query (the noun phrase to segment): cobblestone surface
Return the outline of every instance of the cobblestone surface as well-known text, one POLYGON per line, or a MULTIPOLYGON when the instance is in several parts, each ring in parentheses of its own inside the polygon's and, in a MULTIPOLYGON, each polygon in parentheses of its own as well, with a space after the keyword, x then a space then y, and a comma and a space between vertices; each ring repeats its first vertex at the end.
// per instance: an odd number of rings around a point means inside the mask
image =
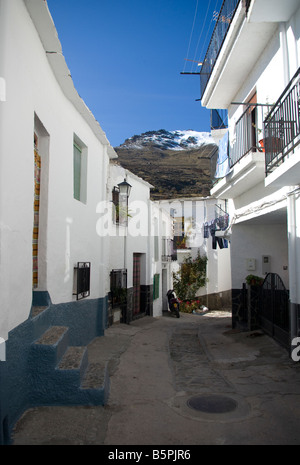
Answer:
POLYGON ((226 312, 212 312, 203 316, 182 314, 180 319, 163 317, 158 319, 146 317, 130 325, 116 325, 108 329, 105 337, 94 340, 88 349, 92 362, 108 363, 111 380, 111 390, 107 406, 73 407, 43 407, 28 410, 16 425, 13 444, 67 444, 128 445, 170 445, 273 444, 300 444, 300 364, 292 361, 285 350, 270 338, 259 331, 250 333, 239 333, 231 330, 231 314, 226 312), (192 398, 227 399, 237 408, 220 413, 198 411, 189 406, 192 398))

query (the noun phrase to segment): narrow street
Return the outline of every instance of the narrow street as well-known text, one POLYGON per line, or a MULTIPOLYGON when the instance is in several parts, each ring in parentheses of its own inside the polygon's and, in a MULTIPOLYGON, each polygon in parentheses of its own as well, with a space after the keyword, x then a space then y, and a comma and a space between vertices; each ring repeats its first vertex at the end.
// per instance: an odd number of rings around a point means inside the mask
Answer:
POLYGON ((109 401, 105 407, 43 407, 27 411, 15 428, 14 444, 72 444, 125 445, 175 445, 276 444, 299 444, 300 424, 300 365, 289 359, 286 350, 260 331, 238 333, 231 329, 231 314, 226 312, 212 312, 202 316, 182 313, 180 319, 165 317, 157 319, 147 317, 128 325, 116 325, 107 329, 105 338, 96 338, 89 347, 89 357, 98 361, 101 357, 109 363, 111 386, 109 401))

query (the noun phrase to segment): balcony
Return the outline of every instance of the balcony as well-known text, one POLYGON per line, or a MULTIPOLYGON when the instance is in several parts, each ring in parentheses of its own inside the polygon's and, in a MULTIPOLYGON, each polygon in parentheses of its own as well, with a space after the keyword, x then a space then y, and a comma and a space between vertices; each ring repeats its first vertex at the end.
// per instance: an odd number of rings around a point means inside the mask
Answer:
POLYGON ((212 166, 216 165, 215 172, 215 178, 221 178, 214 186, 211 191, 211 195, 218 197, 229 198, 235 198, 264 180, 265 176, 265 165, 263 149, 260 143, 262 142, 263 136, 259 127, 262 123, 264 114, 268 113, 271 106, 251 102, 253 103, 246 104, 244 112, 236 123, 234 137, 230 144, 227 144, 227 155, 226 149, 219 150, 218 161, 212 162, 212 166))
MULTIPOLYGON (((201 99, 202 106, 211 109, 217 108, 228 109, 242 85, 247 79, 273 35, 279 24, 274 21, 266 20, 262 23, 258 16, 257 3, 262 8, 263 2, 256 0, 247 1, 241 0, 224 0, 221 9, 200 73, 201 99)), ((274 5, 270 7, 271 11, 276 10, 277 14, 276 19, 280 14, 282 8, 277 0, 274 0, 274 5)), ((286 10, 290 13, 291 9, 287 6, 286 10)))
POLYGON ((162 262, 166 262, 177 261, 177 251, 174 246, 174 240, 172 239, 167 238, 163 238, 162 243, 162 262))
POLYGON ((276 181, 280 185, 294 185, 300 183, 299 166, 300 168, 299 154, 300 132, 300 67, 293 78, 267 116, 264 122, 264 135, 265 155, 266 177, 267 175, 266 185, 276 181))
POLYGON ((236 123, 235 138, 235 142, 230 150, 229 158, 230 160, 230 169, 246 155, 251 152, 263 152, 263 137, 258 121, 263 121, 263 114, 271 109, 271 105, 254 103, 249 103, 247 106, 245 111, 236 123))
POLYGON ((280 0, 246 0, 247 15, 250 22, 287 22, 299 7, 299 0, 290 0, 286 1, 280 0))
POLYGON ((278 100, 274 105, 251 103, 247 104, 246 109, 237 122, 235 127, 234 142, 228 148, 227 160, 219 150, 219 157, 217 161, 211 160, 216 178, 220 178, 210 191, 213 196, 227 198, 234 198, 264 180, 266 186, 271 184, 276 187, 291 186, 300 184, 300 67, 278 100), (222 170, 217 168, 226 162, 227 170, 222 165, 222 170), (258 128, 263 120, 263 132, 258 128))
POLYGON ((200 75, 201 89, 202 97, 204 93, 209 80, 226 36, 237 7, 241 0, 225 0, 222 5, 211 39, 203 64, 200 75))
POLYGON ((227 110, 218 109, 215 109, 211 110, 211 129, 212 131, 219 130, 227 129, 228 127, 228 114, 227 110))

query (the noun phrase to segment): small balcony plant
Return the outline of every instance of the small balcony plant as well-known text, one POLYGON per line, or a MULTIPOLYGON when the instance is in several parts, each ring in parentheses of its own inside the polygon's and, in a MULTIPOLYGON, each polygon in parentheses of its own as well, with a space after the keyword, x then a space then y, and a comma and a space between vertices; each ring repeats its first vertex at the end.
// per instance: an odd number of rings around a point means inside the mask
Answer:
POLYGON ((252 274, 249 274, 245 279, 247 284, 251 286, 261 286, 263 284, 264 280, 263 278, 252 274))

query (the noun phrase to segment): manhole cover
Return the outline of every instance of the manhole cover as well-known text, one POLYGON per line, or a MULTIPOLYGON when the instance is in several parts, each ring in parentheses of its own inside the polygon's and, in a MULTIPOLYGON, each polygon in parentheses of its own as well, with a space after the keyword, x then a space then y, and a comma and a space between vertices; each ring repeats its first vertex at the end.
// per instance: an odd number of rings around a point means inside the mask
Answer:
POLYGON ((238 404, 234 399, 223 396, 217 395, 210 395, 206 396, 199 396, 190 398, 187 402, 187 405, 191 408, 195 410, 207 413, 227 413, 235 410, 238 404))

